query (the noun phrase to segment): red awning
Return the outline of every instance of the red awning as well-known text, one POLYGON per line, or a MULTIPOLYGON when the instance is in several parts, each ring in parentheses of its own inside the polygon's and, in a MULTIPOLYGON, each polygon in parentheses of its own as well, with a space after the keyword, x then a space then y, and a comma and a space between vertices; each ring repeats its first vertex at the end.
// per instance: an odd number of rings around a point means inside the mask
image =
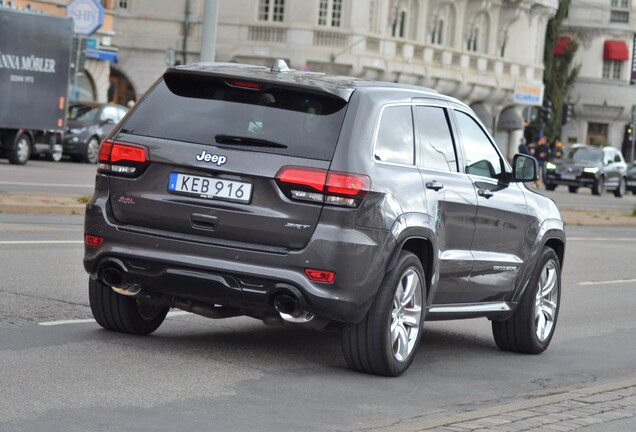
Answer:
POLYGON ((562 37, 560 37, 554 48, 553 53, 554 56, 562 56, 564 52, 565 51, 569 50, 569 49, 571 42, 571 38, 566 36, 562 37))
POLYGON ((622 41, 608 40, 604 42, 604 47, 603 56, 604 60, 617 60, 624 61, 629 59, 629 50, 626 43, 622 41))

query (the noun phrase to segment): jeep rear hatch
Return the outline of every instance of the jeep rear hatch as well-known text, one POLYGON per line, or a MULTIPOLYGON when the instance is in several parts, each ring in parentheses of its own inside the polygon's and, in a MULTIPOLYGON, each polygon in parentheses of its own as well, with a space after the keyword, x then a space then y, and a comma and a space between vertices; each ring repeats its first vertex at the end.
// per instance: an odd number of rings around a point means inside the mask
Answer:
POLYGON ((323 204, 356 207, 368 189, 367 179, 346 173, 328 172, 345 114, 347 101, 339 96, 321 89, 263 80, 174 71, 160 80, 128 117, 115 137, 101 145, 99 171, 109 173, 110 202, 116 221, 130 229, 140 229, 194 241, 217 242, 231 246, 253 248, 301 248, 308 242, 319 219, 323 204))

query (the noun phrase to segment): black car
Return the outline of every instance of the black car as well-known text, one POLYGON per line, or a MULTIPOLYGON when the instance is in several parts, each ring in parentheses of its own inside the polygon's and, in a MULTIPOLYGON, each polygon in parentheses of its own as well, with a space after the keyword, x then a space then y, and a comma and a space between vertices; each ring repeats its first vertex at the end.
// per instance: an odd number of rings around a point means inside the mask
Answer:
POLYGON ((594 195, 600 195, 606 190, 613 191, 615 196, 621 197, 625 194, 626 186, 626 164, 620 151, 612 147, 597 147, 578 145, 569 150, 563 159, 547 163, 544 181, 547 190, 554 190, 559 185, 567 185, 570 192, 574 193, 578 192, 579 187, 589 187, 594 195))
POLYGON ((502 350, 538 354, 548 347, 555 330, 560 305, 561 275, 565 245, 564 225, 554 202, 524 186, 538 177, 538 164, 532 156, 516 155, 511 167, 470 107, 428 88, 290 70, 281 59, 271 68, 226 64, 201 64, 169 68, 100 147, 95 192, 86 207, 84 267, 90 275, 88 287, 91 308, 97 323, 108 330, 145 335, 158 329, 171 306, 215 319, 244 315, 272 323, 340 330, 345 361, 354 370, 390 376, 399 375, 410 366, 420 342, 424 321, 484 317, 491 320, 495 342, 502 350))
POLYGON ((73 161, 78 162, 96 163, 98 159, 98 149, 102 140, 126 114, 127 108, 123 106, 109 103, 104 104, 89 102, 71 102, 68 109, 67 124, 67 129, 63 143, 63 155, 69 156, 73 161))
POLYGON ((626 191, 630 191, 634 194, 636 194, 636 164, 631 164, 627 167, 626 178, 626 191))

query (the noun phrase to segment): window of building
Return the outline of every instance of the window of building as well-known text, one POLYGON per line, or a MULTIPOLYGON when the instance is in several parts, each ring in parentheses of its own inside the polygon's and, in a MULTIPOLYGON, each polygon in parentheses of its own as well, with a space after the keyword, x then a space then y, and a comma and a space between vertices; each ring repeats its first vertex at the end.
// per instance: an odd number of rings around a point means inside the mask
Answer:
POLYGON ((445 171, 458 172, 456 153, 450 128, 445 109, 440 107, 422 106, 415 106, 415 118, 417 126, 418 166, 438 170, 445 171))
POLYGON ((377 6, 377 0, 369 0, 369 15, 368 28, 369 32, 373 32, 373 33, 377 32, 376 22, 377 6))
POLYGON ((611 0, 610 22, 628 23, 629 21, 630 0, 611 0))
POLYGON ((259 2, 258 19, 262 21, 282 22, 284 19, 284 0, 260 0, 259 2))
POLYGON ((466 47, 468 51, 479 52, 486 52, 488 34, 487 30, 489 27, 488 17, 482 13, 478 15, 470 26, 467 32, 466 43, 466 47))
POLYGON ((376 161, 413 165, 414 163, 414 135, 413 124, 410 106, 390 106, 383 110, 378 128, 378 134, 376 140, 374 152, 374 157, 376 161))
POLYGON ((454 44, 453 36, 456 20, 455 10, 452 4, 446 4, 433 14, 431 24, 431 43, 437 45, 443 45, 450 46, 454 44))
POLYGON ((119 0, 118 3, 118 8, 121 9, 128 10, 130 5, 131 0, 119 0))
POLYGON ((396 37, 405 38, 407 13, 406 10, 398 10, 395 18, 393 22, 392 31, 392 36, 396 37))
POLYGON ((342 0, 321 0, 320 2, 319 9, 318 24, 322 26, 338 27, 342 27, 342 0))
POLYGON ((435 22, 432 32, 431 41, 432 44, 441 45, 444 43, 444 32, 445 22, 443 18, 438 18, 435 22))
POLYGON ((618 60, 603 60, 603 78, 607 79, 618 80, 622 80, 622 70, 624 61, 618 60))

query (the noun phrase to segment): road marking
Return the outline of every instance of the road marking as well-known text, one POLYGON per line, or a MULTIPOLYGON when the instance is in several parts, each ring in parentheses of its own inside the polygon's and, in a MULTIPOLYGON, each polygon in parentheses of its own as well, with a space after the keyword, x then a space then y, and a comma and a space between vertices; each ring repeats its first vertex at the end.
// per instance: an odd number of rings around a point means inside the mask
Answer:
POLYGON ((60 187, 83 188, 93 188, 94 186, 93 184, 87 185, 70 184, 40 183, 18 182, 6 182, 0 181, 0 185, 26 186, 50 187, 60 187))
POLYGON ((636 282, 636 279, 620 279, 620 280, 598 281, 592 281, 580 282, 576 285, 588 286, 589 285, 595 285, 614 284, 631 283, 636 282))
POLYGON ((84 244, 84 242, 79 240, 66 240, 68 241, 60 240, 35 240, 33 241, 0 241, 0 245, 13 245, 26 244, 24 245, 33 244, 84 244))
MULTIPOLYGON (((74 320, 65 320, 46 322, 42 322, 38 325, 45 326, 51 326, 72 324, 95 323, 95 319, 76 319, 74 320)), ((186 311, 172 311, 167 314, 168 319, 169 318, 178 316, 191 315, 191 313, 186 311)))
POLYGON ((567 237, 567 241, 602 241, 623 242, 636 242, 636 238, 602 238, 600 237, 594 238, 572 237, 574 238, 567 237))

